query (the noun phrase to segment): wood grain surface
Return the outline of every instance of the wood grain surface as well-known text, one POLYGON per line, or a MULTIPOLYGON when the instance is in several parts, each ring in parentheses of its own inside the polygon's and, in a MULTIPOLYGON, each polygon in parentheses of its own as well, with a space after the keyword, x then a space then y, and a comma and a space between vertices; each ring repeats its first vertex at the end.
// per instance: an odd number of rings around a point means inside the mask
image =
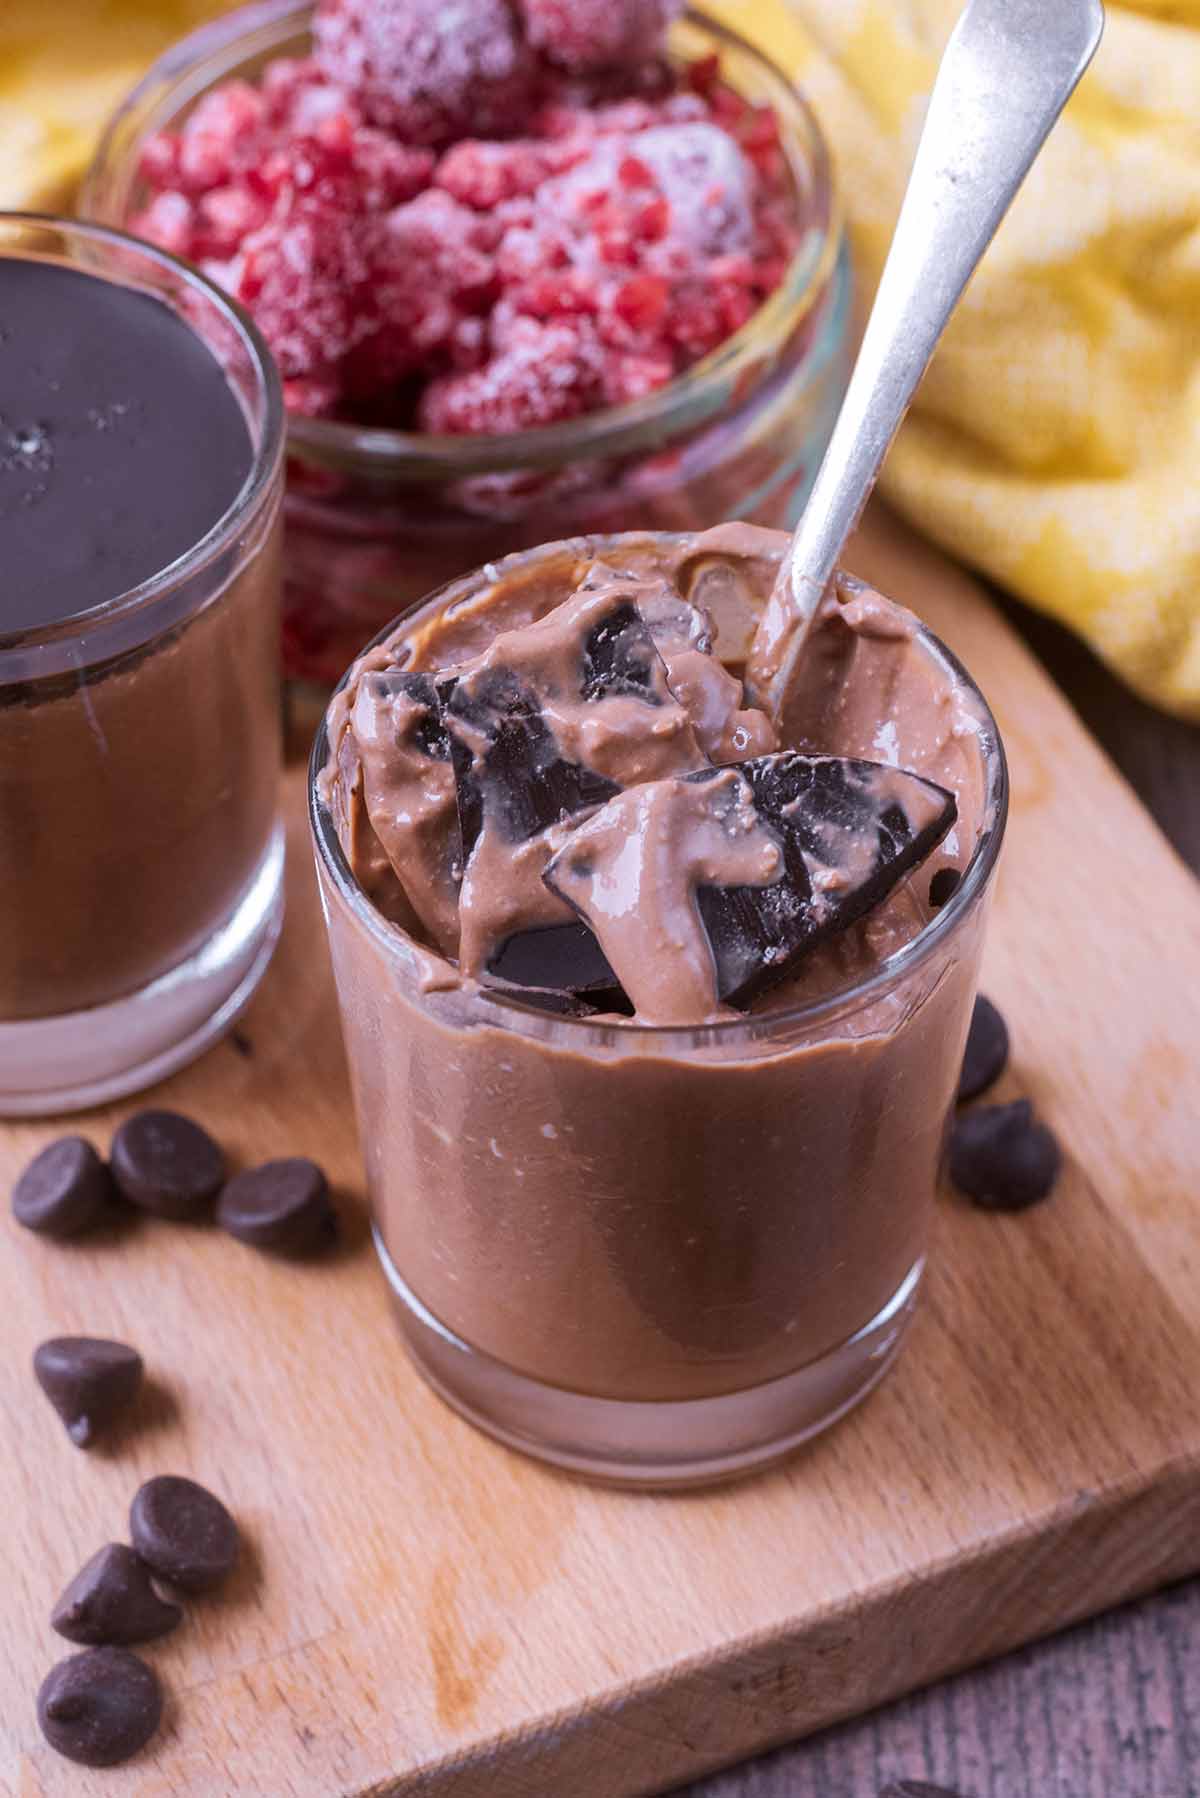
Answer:
MULTIPOLYGON (((950 1681, 941 1682, 910 1699, 687 1788, 686 1798, 872 1798, 889 1780, 904 1777, 945 1782, 967 1798, 1200 1798, 1200 1581, 1191 1580, 950 1681)), ((1002 594, 992 595, 999 607, 1031 647, 1195 874, 1200 874, 1200 727, 1166 716, 1140 700, 1069 631, 1002 594)), ((1200 1139, 1200 1069, 1193 1066, 1190 1079, 1200 1139)), ((1193 1162, 1200 1178, 1200 1140, 1193 1162)))
MULTIPOLYGON (((947 1196, 926 1303, 898 1371, 858 1414, 780 1471, 721 1493, 662 1500, 593 1490, 520 1461, 448 1415, 403 1363, 366 1245, 341 1057, 300 812, 300 772, 289 775, 293 907, 279 959, 238 1036, 160 1090, 218 1130, 236 1161, 295 1151, 326 1161, 352 1224, 344 1253, 329 1267, 280 1267, 206 1230, 144 1225, 120 1239, 56 1249, 3 1222, 7 1266, 0 1413, 9 1454, 0 1463, 9 1580, 0 1654, 0 1783, 23 1798, 432 1794, 432 1798, 622 1798, 659 1789, 863 1709, 1199 1567, 1200 1198, 1195 1187, 1195 1109, 1186 1082, 1200 1048, 1200 1015, 1187 998, 1200 972, 1200 899, 1195 884, 1042 672, 975 588, 876 514, 853 561, 920 608, 972 666, 993 699, 1012 754, 1016 803, 985 981, 1013 1022, 1017 1056, 1004 1090, 1031 1093, 1062 1134, 1070 1166, 1053 1204, 1022 1218, 983 1217, 947 1196), (37 1737, 31 1695, 60 1648, 45 1619, 59 1588, 94 1547, 123 1533, 127 1502, 142 1477, 188 1471, 223 1493, 244 1523, 250 1550, 228 1593, 197 1605, 185 1629, 149 1651, 171 1693, 166 1727, 153 1749, 124 1768, 92 1776, 57 1759, 37 1737), (141 1346, 158 1386, 152 1403, 109 1452, 78 1454, 32 1386, 27 1357, 42 1336, 75 1330, 123 1336, 141 1346), (1172 953, 1144 928, 1149 903, 1172 953)), ((728 1793, 805 1792, 792 1773, 743 1769, 728 1793)), ((52 1130, 34 1125, 4 1131, 0 1163, 10 1173, 52 1130)), ((808 1791, 870 1798, 873 1770, 809 1778, 808 1791)), ((83 1120, 105 1146, 116 1111, 83 1120)))

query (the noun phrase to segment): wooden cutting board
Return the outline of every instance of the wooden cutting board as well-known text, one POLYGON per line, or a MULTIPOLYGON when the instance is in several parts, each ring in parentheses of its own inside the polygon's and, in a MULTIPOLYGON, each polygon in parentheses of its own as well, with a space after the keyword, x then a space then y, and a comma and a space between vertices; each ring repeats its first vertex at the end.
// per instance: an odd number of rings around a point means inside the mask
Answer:
MULTIPOLYGON (((309 1153, 330 1168, 353 1228, 332 1265, 282 1267, 207 1229, 145 1224, 112 1241, 55 1247, 0 1219, 5 1261, 0 1396, 4 1595, 0 1650, 0 1783, 21 1798, 323 1798, 421 1794, 437 1798, 632 1798, 813 1729, 1200 1566, 1200 1103, 1200 890, 1052 685, 973 584, 876 513, 850 558, 856 568, 920 610, 980 677, 997 711, 1013 763, 1014 807, 985 978, 1013 1025, 1016 1057, 1001 1094, 1029 1093, 1062 1135, 1070 1166, 1052 1203, 1020 1218, 986 1217, 946 1194, 922 1311, 897 1370, 861 1411, 777 1472, 713 1493, 663 1499, 592 1489, 492 1445, 447 1411, 406 1366, 368 1244, 336 1016, 305 832, 300 766, 288 772, 292 906, 280 956, 237 1036, 155 1094, 205 1119, 238 1159, 309 1153), (170 1692, 166 1725, 152 1749, 123 1768, 92 1775, 55 1757, 37 1734, 32 1696, 64 1646, 46 1623, 56 1594, 95 1547, 124 1535, 127 1504, 139 1481, 158 1471, 190 1472, 229 1499, 250 1547, 228 1591, 196 1604, 185 1628, 148 1651, 170 1692), (34 1385, 27 1363, 39 1339, 66 1331, 110 1334, 138 1344, 157 1383, 138 1423, 107 1451, 77 1452, 34 1385)), ((7 1127, 0 1144, 4 1185, 55 1126, 7 1127)), ((82 1121, 102 1147, 124 1107, 82 1121)))

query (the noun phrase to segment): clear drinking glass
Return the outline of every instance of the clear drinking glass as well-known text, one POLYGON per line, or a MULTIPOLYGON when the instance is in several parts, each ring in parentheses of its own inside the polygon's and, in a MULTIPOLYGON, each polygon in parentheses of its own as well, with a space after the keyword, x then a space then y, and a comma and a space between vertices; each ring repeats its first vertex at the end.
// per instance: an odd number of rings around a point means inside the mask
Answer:
POLYGON ((282 916, 283 836, 279 813, 280 721, 278 682, 283 414, 279 379, 260 336, 241 310, 195 272, 151 247, 113 231, 48 217, 0 214, 0 255, 53 261, 156 296, 202 337, 223 367, 246 416, 254 458, 231 509, 182 557, 135 588, 74 617, 0 637, 0 1114, 35 1114, 97 1103, 148 1084, 194 1056, 228 1027, 255 989, 278 937, 282 916))
MULTIPOLYGON (((816 118, 788 76, 741 36, 694 10, 673 28, 671 53, 688 60, 718 51, 727 80, 748 99, 775 107, 804 229, 795 259, 778 289, 738 333, 684 376, 641 400, 546 428, 494 437, 434 436, 298 417, 289 418, 284 652, 286 673, 327 692, 358 648, 400 609, 476 565, 577 532, 686 529, 737 517, 780 528, 794 525, 822 455, 845 388, 853 345, 849 265, 830 157, 816 118)), ((122 226, 146 203, 137 165, 142 144, 157 130, 178 128, 195 103, 216 84, 233 77, 254 80, 275 56, 304 56, 310 47, 312 0, 264 0, 208 24, 166 52, 119 109, 100 144, 80 197, 83 215, 122 226)))
MULTIPOLYGON (((311 821, 381 1260, 408 1347, 425 1378, 461 1413, 508 1444, 576 1471, 628 1484, 687 1485, 744 1472, 775 1459, 843 1414, 875 1385, 896 1354, 913 1311, 926 1254, 938 1169, 972 1006, 1008 796, 1004 755, 993 718, 965 673, 935 637, 922 632, 920 646, 966 688, 977 720, 984 822, 959 886, 921 933, 856 984, 809 1002, 693 1029, 663 1028, 548 1015, 482 990, 440 989, 428 953, 380 915, 354 880, 317 781, 329 747, 322 727, 312 760, 311 821)), ((422 607, 443 610, 557 550, 552 544, 444 588, 422 607)), ((620 566, 619 541, 598 540, 594 553, 620 566)))

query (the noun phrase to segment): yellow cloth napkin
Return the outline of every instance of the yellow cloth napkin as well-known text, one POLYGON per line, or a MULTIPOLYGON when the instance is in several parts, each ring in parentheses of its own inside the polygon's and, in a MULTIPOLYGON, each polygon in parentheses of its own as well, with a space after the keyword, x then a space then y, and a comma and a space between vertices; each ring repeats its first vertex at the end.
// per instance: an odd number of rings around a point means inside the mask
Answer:
MULTIPOLYGON (((1099 55, 972 284, 888 462, 882 486, 893 503, 942 544, 1081 631, 1135 686, 1162 704, 1200 718, 1200 0, 1109 0, 1107 33, 1099 55)), ((709 0, 713 10, 762 43, 805 84, 834 143, 858 269, 868 292, 881 265, 938 57, 960 0, 709 0)), ((109 109, 165 43, 222 8, 221 0, 3 0, 0 10, 0 205, 62 204, 109 109)))

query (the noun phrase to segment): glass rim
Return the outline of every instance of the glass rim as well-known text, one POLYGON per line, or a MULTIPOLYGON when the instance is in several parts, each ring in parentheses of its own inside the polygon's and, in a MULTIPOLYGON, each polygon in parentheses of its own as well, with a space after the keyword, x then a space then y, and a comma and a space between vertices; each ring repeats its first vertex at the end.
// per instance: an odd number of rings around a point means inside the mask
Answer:
MULTIPOLYGON (((486 1023, 577 1048, 652 1045, 668 1051, 758 1043, 797 1025, 819 1024, 863 1007, 921 968, 976 908, 991 880, 1005 835, 1010 791, 1006 752, 994 714, 972 675, 941 639, 918 618, 918 642, 966 689, 980 709, 981 741, 987 783, 984 823, 972 854, 952 895, 915 937, 881 961, 865 978, 852 980, 830 993, 775 1009, 692 1025, 658 1025, 623 1019, 618 1025, 598 1017, 574 1017, 540 1011, 507 992, 477 983, 453 990, 471 1008, 471 1023, 486 1023)), ((328 706, 314 737, 307 773, 309 826, 319 863, 356 919, 392 959, 428 954, 454 965, 381 915, 354 877, 317 783, 328 758, 328 706)), ((582 543, 601 557, 631 534, 641 541, 675 543, 694 534, 686 532, 609 533, 558 541, 515 553, 445 584, 399 614, 364 647, 341 678, 329 702, 346 688, 356 662, 390 637, 400 625, 434 603, 466 598, 481 575, 493 586, 508 571, 582 543)))
MULTIPOLYGON (((240 305, 193 266, 128 232, 94 222, 34 211, 0 210, 0 258, 51 261, 74 267, 49 247, 7 245, 9 229, 45 234, 66 243, 81 243, 136 259, 163 272, 210 305, 235 334, 246 353, 262 403, 260 438, 256 443, 254 422, 247 420, 252 450, 250 465, 237 495, 209 529, 175 560, 141 582, 92 607, 57 620, 13 632, 0 632, 0 654, 34 649, 72 637, 79 637, 144 610, 217 560, 267 503, 282 465, 286 432, 282 385, 275 362, 257 326, 240 305)), ((80 267, 85 272, 129 286, 103 269, 80 267)))
MULTIPOLYGON (((718 409, 728 383, 757 360, 774 353, 821 300, 833 274, 843 235, 842 201, 830 149, 813 107, 779 63, 736 29, 691 6, 681 20, 755 63, 777 89, 772 98, 784 126, 784 146, 794 171, 802 162, 813 192, 823 201, 822 216, 812 223, 780 283, 737 332, 682 374, 648 395, 549 426, 477 437, 360 426, 348 421, 287 416, 290 449, 324 468, 378 475, 395 465, 458 477, 556 466, 584 455, 618 455, 633 447, 648 425, 667 436, 718 409)), ((314 0, 255 0, 188 33, 160 56, 110 117, 82 183, 80 205, 85 217, 104 216, 104 185, 118 165, 117 146, 123 121, 163 82, 180 87, 197 60, 312 11, 314 0)))

